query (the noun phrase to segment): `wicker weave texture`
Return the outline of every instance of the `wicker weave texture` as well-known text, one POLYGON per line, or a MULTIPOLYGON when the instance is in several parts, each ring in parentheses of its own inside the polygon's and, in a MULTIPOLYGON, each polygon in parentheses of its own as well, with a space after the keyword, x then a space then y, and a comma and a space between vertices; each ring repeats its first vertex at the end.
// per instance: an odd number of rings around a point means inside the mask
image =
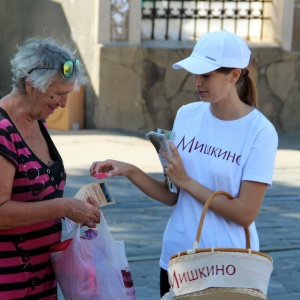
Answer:
POLYGON ((201 262, 201 266, 211 266, 207 260, 209 251, 214 257, 212 261, 218 265, 223 265, 225 261, 229 261, 231 265, 236 266, 243 276, 239 278, 235 277, 230 278, 225 285, 223 281, 219 286, 218 278, 205 278, 210 280, 209 285, 203 280, 199 286, 194 280, 193 283, 187 282, 189 285, 174 286, 172 292, 178 295, 172 299, 197 300, 195 299, 207 300, 263 300, 267 299, 266 294, 268 283, 273 267, 272 258, 265 254, 255 251, 251 251, 249 228, 245 228, 246 244, 246 249, 234 249, 222 248, 214 249, 195 249, 201 238, 201 234, 205 216, 210 204, 217 195, 224 195, 231 199, 234 197, 223 191, 217 191, 210 195, 204 206, 200 219, 194 245, 192 250, 186 251, 173 255, 170 260, 168 272, 171 279, 176 267, 180 273, 185 274, 194 269, 195 262, 201 262), (245 274, 255 279, 251 284, 243 282, 249 277, 245 277, 245 274), (261 259, 265 264, 265 268, 261 269, 261 259), (195 260, 192 266, 189 260, 195 260), (249 265, 249 257, 251 257, 251 261, 249 265), (207 288, 212 285, 214 288, 207 288), (230 282, 235 279, 234 283, 230 282), (233 263, 233 255, 235 255, 233 263), (256 272, 257 269, 261 272, 256 272))
POLYGON ((251 289, 239 288, 211 288, 205 290, 186 295, 183 295, 174 297, 174 300, 198 300, 196 299, 203 300, 265 300, 267 299, 265 295, 261 292, 256 290, 251 289))

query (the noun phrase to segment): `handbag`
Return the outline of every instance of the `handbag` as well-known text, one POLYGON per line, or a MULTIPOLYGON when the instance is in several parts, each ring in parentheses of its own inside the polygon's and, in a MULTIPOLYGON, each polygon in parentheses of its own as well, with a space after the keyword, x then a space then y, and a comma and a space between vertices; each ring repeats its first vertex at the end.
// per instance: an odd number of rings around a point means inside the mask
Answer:
POLYGON ((219 191, 214 193, 209 197, 204 206, 199 223, 195 242, 192 249, 173 255, 169 261, 168 270, 169 281, 171 286, 169 295, 161 299, 178 299, 193 300, 200 299, 204 300, 233 299, 245 300, 260 299, 266 299, 267 291, 270 278, 273 268, 273 262, 271 257, 263 253, 257 251, 251 250, 249 229, 245 227, 246 243, 246 249, 234 248, 198 248, 205 216, 211 202, 218 195, 226 195, 228 198, 233 199, 231 195, 223 191, 219 191))
POLYGON ((70 239, 61 243, 63 245, 54 245, 53 249, 65 249, 61 251, 53 252, 51 256, 51 262, 59 284, 63 294, 66 300, 121 300, 136 300, 134 287, 125 251, 125 246, 123 241, 115 241, 110 232, 106 221, 101 211, 101 221, 96 230, 96 237, 92 239, 80 238, 80 225, 76 224, 73 237, 70 239))

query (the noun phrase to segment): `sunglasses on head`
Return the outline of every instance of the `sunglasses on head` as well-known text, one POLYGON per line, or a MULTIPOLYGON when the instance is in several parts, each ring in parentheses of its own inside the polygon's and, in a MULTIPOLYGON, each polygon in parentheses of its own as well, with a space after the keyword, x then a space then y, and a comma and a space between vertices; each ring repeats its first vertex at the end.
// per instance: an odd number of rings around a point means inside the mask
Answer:
POLYGON ((54 69, 60 69, 62 73, 62 74, 65 78, 69 78, 72 74, 74 70, 75 65, 78 66, 79 66, 80 62, 80 59, 78 58, 74 60, 75 61, 69 60, 67 61, 62 64, 60 68, 46 68, 38 67, 31 69, 28 73, 28 74, 32 74, 30 73, 35 70, 54 69))

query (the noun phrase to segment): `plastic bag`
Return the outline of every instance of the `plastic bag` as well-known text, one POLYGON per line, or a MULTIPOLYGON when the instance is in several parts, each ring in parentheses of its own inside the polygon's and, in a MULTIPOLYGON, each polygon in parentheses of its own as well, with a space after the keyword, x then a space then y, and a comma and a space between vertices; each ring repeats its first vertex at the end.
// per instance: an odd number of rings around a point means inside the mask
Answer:
POLYGON ((175 295, 172 290, 171 287, 169 291, 169 292, 164 294, 164 296, 160 299, 163 300, 173 300, 175 296, 175 295))
POLYGON ((125 252, 125 246, 123 241, 115 241, 112 237, 103 214, 101 212, 101 220, 96 238, 90 240, 80 238, 80 225, 76 227, 73 238, 65 250, 52 253, 51 262, 59 284, 63 294, 66 300, 124 300, 136 300, 134 287, 128 263, 125 252))

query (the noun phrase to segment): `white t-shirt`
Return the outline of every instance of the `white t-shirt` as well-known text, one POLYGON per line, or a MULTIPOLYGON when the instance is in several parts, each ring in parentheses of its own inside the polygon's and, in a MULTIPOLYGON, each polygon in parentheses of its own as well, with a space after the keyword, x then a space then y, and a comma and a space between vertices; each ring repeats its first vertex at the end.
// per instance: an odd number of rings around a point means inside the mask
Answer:
MULTIPOLYGON (((225 121, 218 119, 212 115, 209 103, 197 102, 183 106, 178 110, 173 129, 176 135, 175 142, 182 159, 186 172, 195 180, 214 191, 224 190, 237 198, 242 180, 261 182, 271 186, 275 160, 278 143, 278 136, 274 127, 268 119, 256 109, 240 119, 229 121, 225 121)), ((194 243, 203 206, 185 191, 181 190, 178 200, 166 227, 163 238, 163 244, 160 265, 163 269, 167 270, 170 257, 175 254, 192 248, 194 243)), ((209 210, 206 215, 200 240, 199 248, 216 247, 226 247, 245 248, 246 244, 244 228, 237 224, 229 221, 209 210)), ((251 248, 259 251, 259 240, 254 222, 250 227, 251 248)))

